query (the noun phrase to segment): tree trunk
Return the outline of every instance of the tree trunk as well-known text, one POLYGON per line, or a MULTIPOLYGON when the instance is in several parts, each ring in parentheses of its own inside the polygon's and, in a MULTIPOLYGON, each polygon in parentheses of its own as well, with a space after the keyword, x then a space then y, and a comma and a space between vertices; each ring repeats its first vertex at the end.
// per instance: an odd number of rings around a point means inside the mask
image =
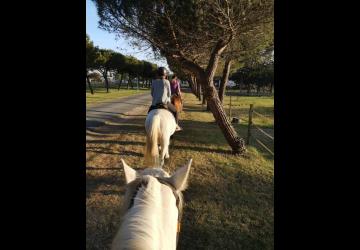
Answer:
POLYGON ((205 105, 206 103, 206 95, 205 97, 206 91, 205 93, 204 88, 202 85, 202 104, 205 105))
POLYGON ((184 57, 180 56, 176 57, 179 62, 190 71, 196 75, 197 79, 205 88, 205 95, 210 109, 225 138, 232 149, 233 154, 240 154, 246 151, 245 144, 243 139, 239 137, 229 121, 223 108, 218 96, 217 91, 214 85, 213 80, 221 53, 225 50, 226 46, 230 43, 233 37, 230 35, 230 39, 226 41, 220 39, 211 54, 207 67, 205 71, 197 64, 192 61, 188 60, 184 57))
POLYGON ((273 93, 273 83, 271 81, 270 86, 270 93, 273 93))
POLYGON ((248 84, 247 88, 248 86, 247 91, 248 95, 250 95, 251 88, 251 84, 248 84))
POLYGON ((107 76, 107 71, 105 71, 105 74, 104 72, 103 76, 105 80, 105 86, 108 94, 109 92, 109 84, 107 76))
POLYGON ((192 93, 196 96, 197 92, 196 88, 195 77, 193 76, 191 76, 191 81, 190 79, 192 93))
POLYGON ((121 75, 120 81, 118 87, 118 89, 119 91, 122 83, 123 77, 123 72, 121 75))
POLYGON ((197 95, 197 91, 196 87, 195 78, 194 76, 191 76, 190 81, 190 85, 192 92, 196 97, 197 95))
POLYGON ((197 91, 197 96, 199 101, 201 101, 201 85, 200 81, 196 78, 194 79, 196 79, 197 91))
POLYGON ((88 86, 92 95, 94 94, 93 91, 90 80, 88 76, 86 76, 86 81, 87 79, 88 86))
POLYGON ((226 87, 226 83, 227 83, 230 71, 231 64, 231 60, 229 59, 227 59, 225 63, 221 80, 219 90, 219 99, 222 104, 223 104, 224 95, 226 87))
POLYGON ((129 75, 127 83, 127 89, 131 88, 130 87, 130 83, 131 79, 129 75))
POLYGON ((201 101, 202 101, 201 96, 202 98, 202 91, 201 86, 198 85, 198 100, 201 101))
POLYGON ((245 152, 245 143, 243 139, 238 136, 235 130, 228 119, 221 103, 218 97, 216 89, 212 83, 210 86, 206 86, 207 98, 207 102, 211 112, 213 113, 213 115, 225 138, 232 149, 233 154, 240 154, 245 152))
POLYGON ((192 80, 189 81, 189 86, 191 91, 194 92, 193 89, 192 80))

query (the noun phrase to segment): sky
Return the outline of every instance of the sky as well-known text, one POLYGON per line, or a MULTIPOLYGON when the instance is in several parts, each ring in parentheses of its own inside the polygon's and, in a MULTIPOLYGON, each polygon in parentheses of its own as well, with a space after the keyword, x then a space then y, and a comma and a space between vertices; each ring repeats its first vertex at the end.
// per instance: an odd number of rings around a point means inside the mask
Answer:
POLYGON ((91 0, 86 0, 86 32, 89 36, 92 41, 93 41, 94 45, 104 49, 111 49, 115 51, 119 52, 125 55, 130 55, 140 60, 145 60, 150 62, 155 63, 159 66, 163 66, 169 69, 165 59, 160 61, 154 59, 151 49, 143 51, 142 49, 137 50, 132 48, 126 40, 121 38, 116 38, 115 34, 110 33, 99 28, 98 29, 98 25, 99 17, 98 17, 95 5, 91 0))

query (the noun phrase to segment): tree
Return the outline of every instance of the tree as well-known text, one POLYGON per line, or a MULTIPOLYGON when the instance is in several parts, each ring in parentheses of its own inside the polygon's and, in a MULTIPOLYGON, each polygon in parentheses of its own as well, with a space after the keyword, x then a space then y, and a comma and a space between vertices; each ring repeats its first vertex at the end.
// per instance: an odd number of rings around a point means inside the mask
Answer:
POLYGON ((113 52, 109 59, 109 64, 108 62, 109 69, 114 70, 121 76, 118 87, 118 91, 119 90, 122 83, 124 73, 126 72, 126 57, 120 53, 116 52, 113 52))
POLYGON ((268 25, 259 28, 258 33, 242 34, 240 38, 231 42, 222 55, 222 59, 224 63, 219 89, 219 98, 222 103, 223 98, 226 88, 226 84, 228 81, 231 69, 232 62, 235 67, 233 67, 233 72, 242 67, 244 61, 251 59, 258 58, 263 58, 265 54, 269 52, 269 48, 273 48, 273 29, 272 25, 268 25))
POLYGON ((153 79, 155 76, 155 72, 157 68, 157 65, 146 61, 142 61, 143 64, 142 71, 143 69, 142 74, 143 80, 146 86, 149 86, 148 82, 149 83, 152 77, 153 79))
POLYGON ((129 90, 129 86, 131 83, 131 87, 133 90, 134 86, 133 80, 136 76, 137 77, 139 69, 139 64, 140 62, 136 58, 131 56, 127 56, 126 59, 125 71, 128 73, 128 80, 127 87, 129 90))
POLYGON ((111 59, 114 54, 114 51, 106 49, 99 49, 98 52, 98 56, 95 63, 96 65, 96 67, 101 73, 104 78, 105 82, 105 86, 107 90, 107 94, 109 92, 109 88, 108 73, 112 68, 113 66, 111 62, 111 59))
POLYGON ((98 48, 94 47, 93 43, 90 39, 89 35, 86 34, 86 78, 91 94, 94 94, 93 89, 91 85, 89 73, 91 69, 92 71, 96 66, 95 62, 98 55, 97 54, 97 49, 98 48))
POLYGON ((226 58, 225 64, 223 70, 222 78, 221 79, 219 89, 219 99, 222 104, 223 102, 224 94, 225 92, 226 84, 228 81, 228 79, 230 71, 231 64, 231 60, 229 57, 227 60, 226 58))
POLYGON ((213 83, 213 79, 220 57, 232 40, 240 38, 240 34, 256 33, 260 30, 264 31, 263 27, 273 22, 273 0, 253 1, 244 0, 220 1, 215 0, 203 1, 190 0, 166 1, 95 0, 100 20, 100 27, 116 34, 123 34, 134 39, 138 44, 151 46, 155 53, 174 60, 195 75, 197 80, 203 87, 208 105, 216 121, 232 149, 233 153, 241 153, 245 151, 244 140, 238 136, 227 117, 219 99, 218 95, 213 83))

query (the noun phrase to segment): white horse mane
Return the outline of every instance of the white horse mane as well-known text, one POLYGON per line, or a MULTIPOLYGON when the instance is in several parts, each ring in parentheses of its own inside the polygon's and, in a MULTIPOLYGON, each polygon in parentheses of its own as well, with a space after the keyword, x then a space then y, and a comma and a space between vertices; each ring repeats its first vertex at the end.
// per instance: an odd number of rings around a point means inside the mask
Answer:
POLYGON ((162 169, 158 168, 150 168, 140 171, 136 171, 127 166, 123 161, 127 185, 122 211, 122 215, 121 226, 113 242, 112 249, 114 250, 135 249, 139 250, 144 249, 162 249, 167 250, 176 249, 176 233, 179 213, 182 211, 183 203, 183 198, 181 192, 185 188, 191 164, 191 159, 187 166, 181 167, 172 177, 162 169), (170 185, 160 183, 157 177, 170 185), (176 196, 178 199, 178 207, 176 204, 176 196))

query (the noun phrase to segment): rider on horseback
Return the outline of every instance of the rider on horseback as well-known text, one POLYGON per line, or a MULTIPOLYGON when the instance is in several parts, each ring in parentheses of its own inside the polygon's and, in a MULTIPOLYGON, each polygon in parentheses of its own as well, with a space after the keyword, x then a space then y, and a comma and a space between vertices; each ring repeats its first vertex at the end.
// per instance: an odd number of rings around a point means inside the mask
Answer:
POLYGON ((159 67, 157 71, 158 78, 152 81, 151 91, 152 99, 152 104, 149 110, 149 111, 155 108, 162 108, 167 107, 168 110, 174 114, 177 125, 176 131, 179 131, 183 129, 178 125, 178 113, 175 107, 171 102, 171 93, 170 82, 166 79, 167 73, 166 69, 163 67, 159 67))
POLYGON ((172 79, 170 83, 171 83, 171 96, 175 95, 180 97, 181 99, 181 95, 180 86, 179 80, 175 74, 172 77, 172 79))

